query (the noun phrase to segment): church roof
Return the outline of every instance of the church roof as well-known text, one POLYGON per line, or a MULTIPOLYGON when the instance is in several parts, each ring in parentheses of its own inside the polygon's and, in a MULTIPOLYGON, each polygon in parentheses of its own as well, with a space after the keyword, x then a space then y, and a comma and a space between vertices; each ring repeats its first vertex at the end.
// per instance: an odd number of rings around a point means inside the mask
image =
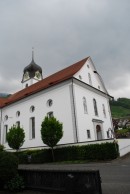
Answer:
POLYGON ((0 107, 3 107, 7 105, 15 102, 28 96, 38 92, 42 90, 50 87, 68 79, 72 77, 73 77, 74 74, 78 72, 88 59, 89 57, 86 58, 64 69, 55 73, 48 77, 28 87, 21 90, 16 93, 15 93, 6 99, 7 100, 0 99, 0 107))
POLYGON ((4 104, 6 101, 6 99, 4 98, 0 98, 0 107, 4 106, 4 104))

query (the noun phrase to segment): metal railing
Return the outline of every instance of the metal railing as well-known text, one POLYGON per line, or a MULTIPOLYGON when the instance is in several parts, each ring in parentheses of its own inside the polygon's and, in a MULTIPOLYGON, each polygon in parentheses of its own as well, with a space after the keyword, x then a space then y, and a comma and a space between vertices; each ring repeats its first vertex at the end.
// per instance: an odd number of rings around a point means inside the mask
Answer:
POLYGON ((39 170, 26 169, 22 170, 20 168, 19 173, 24 179, 25 183, 25 187, 28 189, 50 191, 56 193, 75 194, 73 193, 90 194, 102 194, 101 186, 101 182, 100 175, 98 170, 88 170, 84 169, 74 170, 49 170, 39 170))

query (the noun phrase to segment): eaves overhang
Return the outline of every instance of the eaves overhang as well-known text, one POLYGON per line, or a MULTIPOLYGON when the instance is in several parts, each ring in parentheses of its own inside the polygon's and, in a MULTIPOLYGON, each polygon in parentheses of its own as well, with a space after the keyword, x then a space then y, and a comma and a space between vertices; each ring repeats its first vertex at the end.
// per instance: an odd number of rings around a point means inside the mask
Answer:
POLYGON ((73 78, 73 82, 77 84, 90 90, 95 92, 104 96, 104 95, 108 97, 109 99, 113 99, 113 97, 107 93, 104 92, 86 83, 74 77, 73 78))

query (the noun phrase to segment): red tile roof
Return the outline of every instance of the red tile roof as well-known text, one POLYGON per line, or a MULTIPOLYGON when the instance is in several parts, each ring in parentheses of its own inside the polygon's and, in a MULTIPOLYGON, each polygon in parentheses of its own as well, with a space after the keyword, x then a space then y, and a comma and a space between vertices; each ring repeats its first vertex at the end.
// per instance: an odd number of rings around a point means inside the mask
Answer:
POLYGON ((4 102, 7 100, 4 98, 0 98, 0 107, 4 105, 4 102))
POLYGON ((89 57, 86 58, 64 69, 60 71, 55 73, 48 77, 24 89, 17 92, 5 99, 0 99, 0 107, 3 107, 7 105, 15 102, 30 95, 40 91, 49 87, 55 85, 72 77, 73 77, 74 74, 78 72, 88 59, 89 57))

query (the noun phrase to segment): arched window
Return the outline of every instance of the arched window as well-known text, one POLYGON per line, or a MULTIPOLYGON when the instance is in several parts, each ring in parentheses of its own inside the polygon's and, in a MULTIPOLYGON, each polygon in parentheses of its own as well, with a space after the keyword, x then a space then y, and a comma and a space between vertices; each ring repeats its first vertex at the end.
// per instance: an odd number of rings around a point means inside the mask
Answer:
POLYGON ((102 126, 98 125, 96 127, 97 136, 97 140, 101 140, 102 138, 102 132, 101 127, 102 126))
POLYGON ((106 117, 105 105, 103 103, 102 105, 104 117, 106 117))
POLYGON ((34 112, 35 108, 33 105, 30 107, 30 112, 34 112))
POLYGON ((48 118, 50 118, 54 117, 54 116, 53 112, 48 112, 47 114, 48 118))
POLYGON ((95 99, 93 99, 94 112, 96 116, 98 116, 97 103, 95 99))
POLYGON ((86 99, 87 98, 83 97, 83 105, 85 115, 87 112, 87 104, 86 99))
POLYGON ((92 82, 90 73, 88 73, 89 84, 92 85, 92 82))
POLYGON ((31 117, 30 120, 30 139, 34 139, 35 137, 35 117, 31 117))
POLYGON ((47 105, 48 107, 52 106, 53 102, 52 99, 50 99, 47 101, 47 105))
POLYGON ((16 123, 16 127, 20 127, 20 121, 17 121, 16 123))
POLYGON ((6 121, 8 120, 8 116, 7 114, 4 118, 5 122, 6 121))
POLYGON ((16 113, 16 117, 19 117, 20 115, 20 111, 17 111, 16 113))
POLYGON ((82 80, 82 76, 80 75, 79 74, 79 79, 82 80))

